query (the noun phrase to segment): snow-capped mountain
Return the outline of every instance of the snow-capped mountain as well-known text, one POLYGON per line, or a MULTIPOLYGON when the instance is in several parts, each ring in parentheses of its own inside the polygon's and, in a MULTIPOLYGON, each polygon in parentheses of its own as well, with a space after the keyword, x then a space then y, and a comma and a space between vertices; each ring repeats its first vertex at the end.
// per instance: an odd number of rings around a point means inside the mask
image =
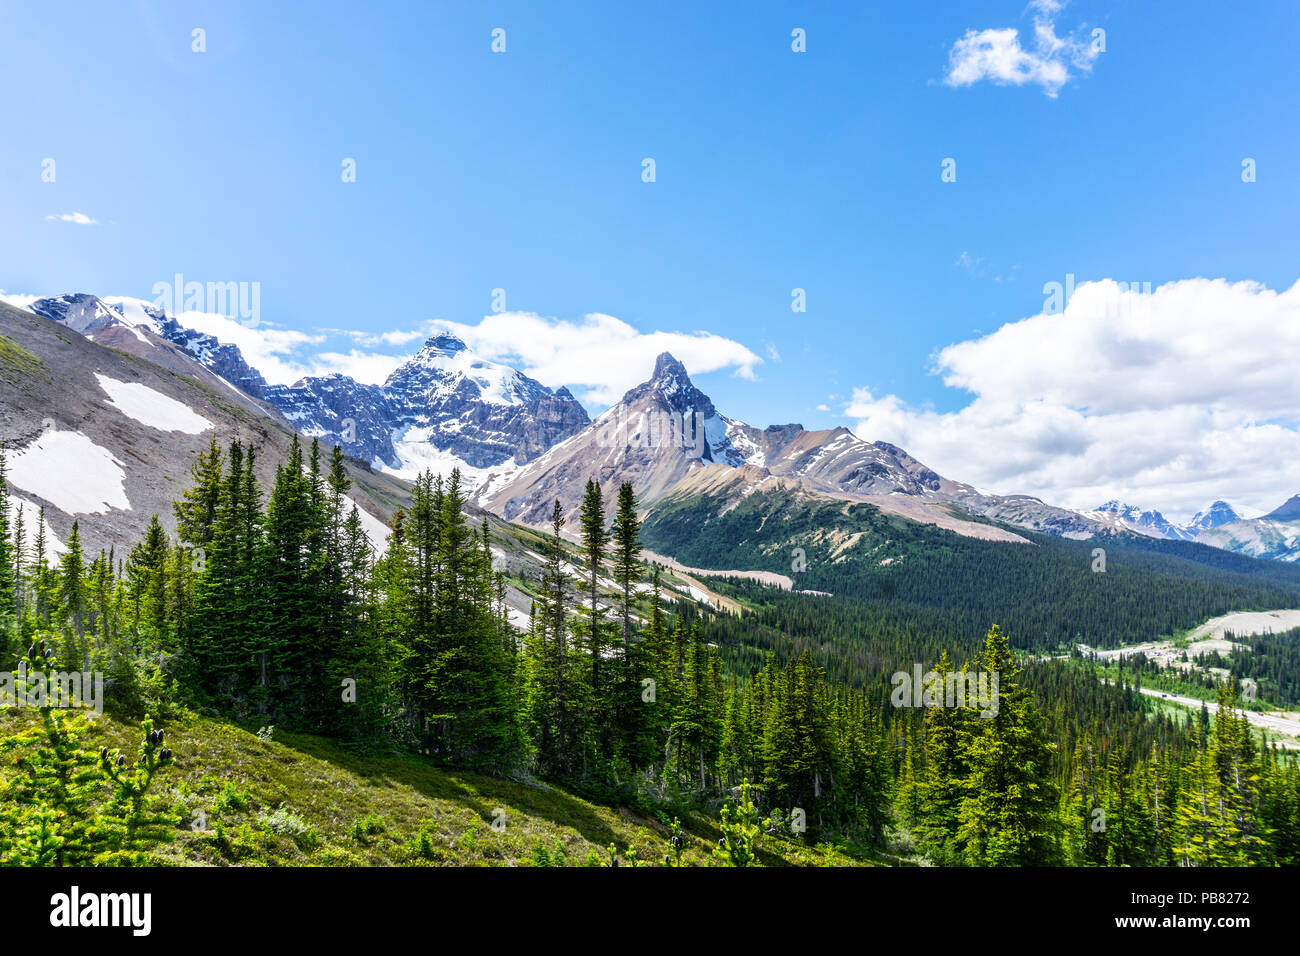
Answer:
POLYGON ((394 371, 382 386, 363 385, 344 375, 305 378, 289 386, 266 386, 265 397, 303 432, 342 446, 347 453, 399 475, 411 478, 428 467, 440 472, 459 465, 470 483, 478 484, 490 469, 507 471, 534 458, 589 423, 588 414, 565 387, 554 391, 515 369, 483 359, 471 352, 459 338, 445 333, 430 338, 416 355, 394 371))
POLYGON ((1249 555, 1285 560, 1300 560, 1300 495, 1261 519, 1243 520, 1225 501, 1216 501, 1184 526, 1115 499, 1084 513, 1056 507, 1026 495, 998 495, 943 477, 889 442, 867 442, 844 428, 809 431, 794 423, 758 428, 722 414, 692 382, 684 366, 667 352, 659 356, 650 377, 594 422, 566 388, 552 390, 515 369, 477 356, 452 334, 437 334, 380 385, 363 384, 341 374, 304 378, 290 385, 269 384, 233 345, 188 328, 160 308, 138 299, 72 294, 37 300, 27 308, 98 343, 193 377, 200 367, 218 388, 266 403, 302 434, 342 446, 345 452, 379 470, 410 478, 427 468, 444 473, 457 466, 482 503, 508 519, 543 525, 557 497, 572 516, 589 476, 607 484, 631 479, 644 506, 690 484, 742 496, 774 479, 803 492, 871 502, 886 510, 969 534, 987 534, 989 526, 969 521, 971 516, 1079 540, 1109 531, 1202 543, 1249 555))
MULTIPOLYGON (((190 469, 196 455, 214 439, 224 448, 234 439, 257 450, 257 478, 264 490, 270 488, 292 438, 291 430, 273 406, 239 391, 150 327, 134 327, 101 301, 72 300, 44 307, 60 316, 56 320, 0 302, 0 339, 7 361, 0 362, 0 438, 4 439, 13 512, 21 505, 30 547, 40 507, 45 509, 47 543, 51 552, 63 552, 75 520, 87 555, 131 545, 142 537, 152 515, 157 514, 169 532, 176 524, 171 504, 193 481, 190 469), (78 324, 88 335, 68 335, 78 324)), ((345 464, 354 483, 349 493, 373 545, 384 548, 390 511, 407 494, 404 483, 351 460, 345 464)))
POLYGON ((35 300, 29 307, 31 311, 65 325, 98 343, 115 347, 128 346, 125 350, 151 358, 154 346, 158 344, 150 335, 178 347, 205 367, 241 391, 255 398, 265 398, 266 383, 260 372, 250 366, 236 345, 220 342, 216 337, 187 328, 174 317, 150 303, 138 299, 122 297, 99 297, 85 293, 75 293, 35 300), (129 336, 144 346, 144 351, 131 346, 129 336))
POLYGON ((1255 557, 1292 562, 1300 562, 1300 495, 1296 495, 1274 510, 1258 518, 1231 520, 1206 529, 1197 536, 1196 542, 1255 557))
POLYGON ((1196 513, 1193 519, 1183 528, 1194 536, 1202 532, 1233 521, 1241 520, 1241 516, 1224 500, 1216 500, 1206 509, 1196 513))
POLYGON ((476 356, 455 336, 444 334, 431 337, 417 354, 392 373, 382 386, 364 384, 342 374, 304 378, 290 385, 269 384, 244 358, 237 346, 188 328, 157 306, 138 299, 77 293, 36 300, 29 310, 62 324, 95 341, 165 363, 166 346, 177 348, 241 392, 272 404, 302 434, 341 446, 348 455, 408 478, 429 467, 442 472, 461 466, 469 484, 481 483, 492 470, 504 474, 533 459, 560 440, 579 431, 589 423, 588 414, 565 387, 554 391, 514 369, 476 356))
POLYGON ((1117 500, 1110 500, 1092 512, 1084 512, 1085 516, 1101 523, 1110 530, 1124 530, 1159 538, 1182 540, 1190 540, 1195 537, 1195 533, 1173 524, 1158 511, 1151 510, 1145 511, 1117 500))
POLYGON ((1190 522, 1181 526, 1170 521, 1159 511, 1142 509, 1112 499, 1091 512, 1082 512, 1085 516, 1097 521, 1111 531, 1128 531, 1154 537, 1175 540, 1199 540, 1202 534, 1218 527, 1242 520, 1240 515, 1225 501, 1217 500, 1194 516, 1190 522))

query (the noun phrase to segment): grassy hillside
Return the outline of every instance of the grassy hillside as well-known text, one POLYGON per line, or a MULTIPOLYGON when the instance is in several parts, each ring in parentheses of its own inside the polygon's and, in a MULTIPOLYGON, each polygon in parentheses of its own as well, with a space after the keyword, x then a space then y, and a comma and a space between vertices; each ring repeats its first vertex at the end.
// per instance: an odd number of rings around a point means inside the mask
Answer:
MULTIPOLYGON (((179 865, 363 866, 368 865, 609 865, 608 847, 613 843, 623 865, 629 852, 662 866, 670 818, 597 805, 548 785, 512 781, 442 769, 415 755, 358 755, 324 738, 275 731, 269 741, 254 732, 199 716, 164 723, 176 763, 157 780, 158 802, 181 821, 175 840, 154 848, 160 863, 179 865), (205 831, 194 829, 200 811, 206 819, 205 831), (492 827, 504 810, 504 829, 492 827)), ((872 862, 826 846, 812 847, 770 835, 759 847, 763 865, 855 865, 872 862)), ((685 864, 711 865, 710 850, 720 835, 713 817, 701 812, 681 819, 688 836, 685 864)), ((83 744, 92 752, 103 746, 130 751, 138 742, 138 728, 104 715, 83 744)), ((36 719, 33 710, 0 710, 0 738, 7 737, 36 719)))

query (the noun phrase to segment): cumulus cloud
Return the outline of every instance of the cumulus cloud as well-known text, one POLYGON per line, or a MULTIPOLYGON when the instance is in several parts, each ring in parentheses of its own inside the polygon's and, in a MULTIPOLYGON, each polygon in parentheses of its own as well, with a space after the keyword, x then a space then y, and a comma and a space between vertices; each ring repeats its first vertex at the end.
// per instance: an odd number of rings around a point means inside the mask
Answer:
POLYGON ((346 352, 327 351, 312 355, 310 359, 313 375, 323 375, 336 372, 346 375, 361 383, 372 384, 382 384, 392 372, 408 359, 410 355, 394 355, 350 349, 346 352))
POLYGON ((253 327, 225 315, 196 311, 185 311, 175 317, 184 326, 216 337, 220 342, 237 346, 247 362, 259 371, 270 384, 291 384, 306 375, 320 374, 321 363, 312 361, 305 350, 324 341, 324 336, 275 327, 264 321, 253 327))
POLYGON ((511 365, 549 386, 569 385, 579 390, 579 399, 599 406, 615 403, 624 392, 649 378, 657 354, 668 351, 680 360, 692 375, 730 368, 738 376, 751 379, 763 359, 739 342, 708 332, 643 332, 615 317, 598 313, 587 314, 581 321, 567 321, 527 312, 506 312, 487 315, 476 325, 437 320, 432 326, 452 332, 483 357, 511 365))
POLYGON ((97 224, 96 220, 80 212, 73 212, 71 213, 46 215, 47 221, 55 221, 66 222, 81 225, 86 225, 97 224))
POLYGON ((957 411, 942 412, 858 387, 844 410, 864 439, 895 442, 942 474, 1005 493, 1028 493, 1069 507, 1090 508, 1113 497, 1165 512, 1170 518, 1186 518, 1216 498, 1224 498, 1250 514, 1272 509, 1300 488, 1300 375, 1300 281, 1282 293, 1256 283, 1196 278, 1168 283, 1147 293, 1107 280, 1079 285, 1063 312, 1045 312, 1004 326, 989 335, 947 346, 934 356, 935 370, 946 386, 967 392, 972 397, 957 411))
POLYGON ((1015 27, 968 30, 950 51, 945 83, 954 87, 970 86, 987 79, 998 85, 1039 85, 1047 96, 1054 98, 1073 75, 1090 73, 1099 52, 1091 39, 1077 35, 1057 36, 1054 20, 1065 4, 1059 0, 1036 0, 1030 4, 1034 23, 1033 35, 1028 48, 1021 44, 1020 31, 1015 27))
POLYGON ((324 327, 308 333, 278 327, 263 320, 255 326, 221 314, 187 311, 176 317, 182 324, 237 346, 248 362, 272 384, 291 384, 303 377, 342 373, 366 384, 380 384, 415 351, 415 345, 431 335, 447 330, 464 340, 469 348, 485 359, 513 366, 551 387, 570 386, 582 401, 601 407, 617 401, 625 391, 648 379, 658 353, 669 351, 682 361, 692 375, 731 368, 737 376, 751 379, 763 359, 738 342, 709 332, 642 332, 616 317, 593 313, 576 322, 523 312, 490 314, 476 324, 431 319, 414 329, 375 332, 324 327), (342 341, 359 347, 331 349, 342 341))
POLYGON ((8 293, 0 289, 0 300, 14 307, 25 310, 29 310, 30 305, 42 296, 36 295, 17 293, 8 293))

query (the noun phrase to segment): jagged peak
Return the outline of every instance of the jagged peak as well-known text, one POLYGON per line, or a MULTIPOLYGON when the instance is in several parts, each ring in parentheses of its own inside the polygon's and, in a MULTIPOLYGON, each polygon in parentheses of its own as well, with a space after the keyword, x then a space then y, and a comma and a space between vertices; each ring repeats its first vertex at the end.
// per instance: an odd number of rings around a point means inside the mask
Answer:
POLYGON ((676 380, 684 380, 687 385, 691 384, 689 376, 685 367, 678 359, 669 352, 665 351, 657 356, 650 382, 655 383, 676 380))
POLYGON ((469 350, 467 344, 459 337, 449 332, 444 331, 430 337, 423 346, 423 350, 435 350, 450 354, 469 350))

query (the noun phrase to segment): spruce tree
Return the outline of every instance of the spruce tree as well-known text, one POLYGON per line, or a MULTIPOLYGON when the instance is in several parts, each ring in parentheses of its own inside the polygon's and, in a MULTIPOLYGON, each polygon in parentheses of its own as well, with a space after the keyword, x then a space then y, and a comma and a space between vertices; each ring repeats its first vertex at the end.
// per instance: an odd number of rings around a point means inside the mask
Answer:
POLYGON ((1056 862, 1058 850, 1056 838, 1058 794, 1051 769, 1054 746, 1047 740, 1042 719, 1029 692, 1016 681, 1020 672, 1006 637, 995 624, 989 631, 981 665, 986 674, 999 676, 996 715, 978 718, 976 730, 965 750, 970 770, 968 791, 961 805, 959 834, 967 860, 974 866, 1049 865, 1056 862))

